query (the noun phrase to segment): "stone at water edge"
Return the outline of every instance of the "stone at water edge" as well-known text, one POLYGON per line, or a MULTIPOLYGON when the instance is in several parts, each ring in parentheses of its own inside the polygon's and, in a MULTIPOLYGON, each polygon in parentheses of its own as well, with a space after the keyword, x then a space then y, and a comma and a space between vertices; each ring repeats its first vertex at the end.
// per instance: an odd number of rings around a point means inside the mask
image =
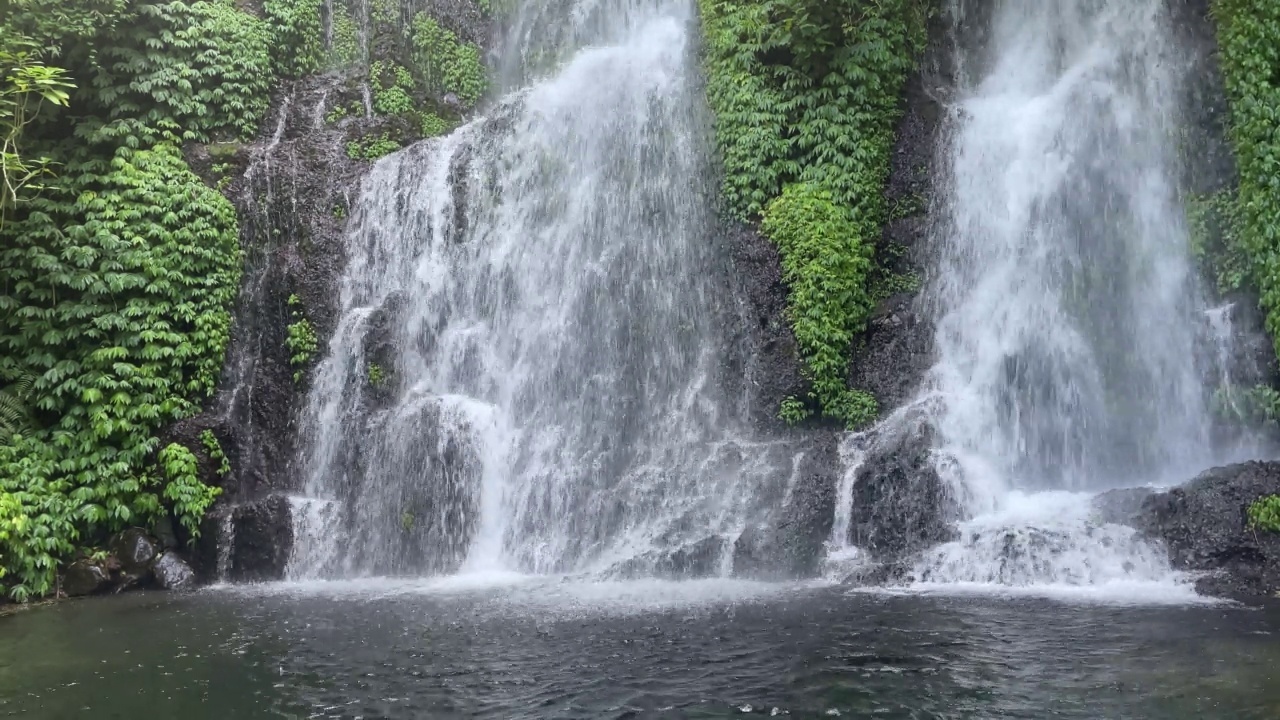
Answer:
POLYGON ((933 546, 956 539, 955 523, 960 519, 961 510, 948 484, 939 476, 932 457, 934 430, 928 423, 917 419, 909 419, 905 425, 887 424, 876 430, 865 459, 857 470, 853 489, 848 542, 864 550, 876 561, 893 562, 933 546))
POLYGON ((112 582, 108 572, 99 565, 87 559, 80 559, 68 566, 62 578, 61 589, 69 597, 87 596, 100 592, 108 588, 112 582))
POLYGON ((133 582, 145 577, 149 574, 159 552, 159 543, 144 530, 136 527, 124 530, 112 538, 109 543, 110 552, 120 565, 119 570, 133 582))
POLYGON ((173 551, 163 553, 155 564, 153 570, 156 585, 163 589, 173 591, 183 591, 193 589, 195 585, 195 574, 191 567, 173 551))
POLYGON ((1260 498, 1280 492, 1280 462, 1259 462, 1255 461, 1208 470, 1184 485, 1164 493, 1153 494, 1143 502, 1134 524, 1147 535, 1163 541, 1168 549, 1171 562, 1176 569, 1208 572, 1196 583, 1197 590, 1206 594, 1222 596, 1269 596, 1280 590, 1280 533, 1249 529, 1247 517, 1248 506, 1260 498))

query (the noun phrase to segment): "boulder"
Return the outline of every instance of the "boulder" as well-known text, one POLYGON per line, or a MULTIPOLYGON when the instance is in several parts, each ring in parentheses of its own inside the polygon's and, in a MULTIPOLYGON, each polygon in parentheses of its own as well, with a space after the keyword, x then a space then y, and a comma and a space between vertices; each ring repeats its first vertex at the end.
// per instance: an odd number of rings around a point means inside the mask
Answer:
POLYGON ((131 584, 148 576, 159 553, 159 543, 146 531, 137 527, 127 529, 119 533, 110 540, 109 547, 111 553, 119 563, 119 571, 129 579, 125 584, 131 584))
POLYGON ((1144 501, 1137 522, 1139 529, 1149 536, 1163 541, 1168 550, 1171 562, 1176 569, 1207 573, 1196 582, 1201 593, 1232 597, 1271 595, 1280 590, 1280 533, 1248 528, 1247 508, 1259 498, 1280 493, 1280 462, 1248 462, 1209 470, 1183 486, 1151 496, 1144 501))
POLYGON ((864 459, 857 468, 853 488, 848 541, 869 554, 870 558, 879 562, 891 562, 932 546, 956 539, 955 523, 961 519, 961 509, 949 484, 939 475, 932 456, 933 427, 919 418, 906 418, 899 422, 887 422, 868 437, 864 459))
POLYGON ((160 555, 153 568, 154 577, 156 585, 162 589, 174 591, 183 591, 192 589, 195 584, 195 574, 191 567, 174 552, 170 551, 160 555))
POLYGON ((283 579, 293 544, 292 512, 288 499, 281 495, 273 495, 257 501, 243 504, 232 509, 230 537, 221 540, 232 544, 229 550, 230 560, 226 579, 235 582, 259 582, 283 579))
POLYGON ((64 593, 71 597, 91 595, 106 590, 111 584, 110 574, 98 564, 88 559, 80 559, 68 566, 63 576, 61 586, 64 593))

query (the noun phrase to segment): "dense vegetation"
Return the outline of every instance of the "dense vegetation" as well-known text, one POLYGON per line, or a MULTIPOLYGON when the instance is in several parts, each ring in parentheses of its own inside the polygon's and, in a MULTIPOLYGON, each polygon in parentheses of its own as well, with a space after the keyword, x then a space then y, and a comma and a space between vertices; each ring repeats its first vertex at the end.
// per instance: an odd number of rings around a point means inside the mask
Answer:
POLYGON ((1267 311, 1267 328, 1280 350, 1280 132, 1280 4, 1264 0, 1216 0, 1213 9, 1218 31, 1220 61, 1231 110, 1229 133, 1240 177, 1235 202, 1218 200, 1221 246, 1219 266, 1226 265, 1228 279, 1247 273, 1230 271, 1231 267, 1247 266, 1248 279, 1259 289, 1262 307, 1267 311))
POLYGON ((762 229, 780 249, 789 289, 789 314, 812 386, 810 398, 788 398, 780 412, 785 419, 796 422, 816 410, 854 428, 876 417, 876 401, 867 394, 847 387, 851 341, 865 326, 873 294, 869 280, 872 250, 889 212, 884 194, 903 85, 924 42, 929 2, 925 0, 700 0, 705 37, 709 100, 716 117, 718 142, 724 165, 724 193, 727 212, 737 220, 762 223, 762 229))
MULTIPOLYGON (((365 33, 360 32, 348 2, 265 0, 257 5, 228 0, 13 0, 0 19, 0 488, 0 595, 21 600, 53 591, 59 565, 102 544, 113 531, 171 516, 188 540, 198 537, 201 518, 221 491, 201 480, 202 457, 213 469, 204 480, 230 475, 230 462, 211 430, 189 445, 160 440, 173 422, 198 414, 215 389, 229 337, 242 260, 236 211, 222 192, 231 185, 232 163, 215 163, 211 187, 193 173, 181 149, 189 143, 244 141, 257 136, 277 81, 329 70, 347 70, 353 88, 367 78, 376 115, 391 121, 367 137, 353 137, 347 149, 352 158, 373 159, 418 136, 445 133, 483 96, 487 82, 479 51, 424 13, 409 20, 396 0, 374 0, 365 33), (374 41, 385 61, 368 62, 374 41)), ((300 383, 315 356, 319 338, 298 302, 291 297, 292 320, 282 341, 300 383)), ((331 122, 364 107, 338 104, 326 113, 331 122)))
POLYGON ((268 104, 273 77, 272 38, 288 31, 222 1, 139 3, 122 0, 19 0, 0 26, 1 132, 5 134, 5 192, 0 237, 0 386, 5 409, 0 441, 0 590, 17 599, 50 592, 59 562, 127 524, 146 524, 170 512, 193 539, 202 516, 220 491, 201 482, 193 450, 174 442, 160 449, 158 436, 166 424, 196 414, 215 388, 230 330, 230 307, 238 289, 241 261, 237 215, 229 201, 191 172, 178 146, 183 142, 248 138, 255 133, 268 104))

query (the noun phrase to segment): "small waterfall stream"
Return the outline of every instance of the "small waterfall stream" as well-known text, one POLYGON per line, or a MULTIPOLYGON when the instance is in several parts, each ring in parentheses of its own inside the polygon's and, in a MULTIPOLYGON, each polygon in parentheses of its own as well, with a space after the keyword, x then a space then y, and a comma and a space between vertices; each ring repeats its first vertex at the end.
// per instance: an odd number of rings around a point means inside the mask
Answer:
POLYGON ((505 50, 504 94, 489 113, 442 139, 427 141, 378 161, 353 208, 350 262, 343 282, 339 325, 314 379, 304 418, 304 497, 295 500, 297 542, 289 574, 294 578, 505 570, 535 573, 585 571, 643 573, 681 550, 698 555, 713 574, 727 568, 732 546, 761 490, 791 475, 792 456, 784 445, 755 441, 738 418, 739 401, 717 374, 725 343, 717 281, 726 273, 725 253, 713 244, 707 120, 697 81, 694 3, 690 0, 525 2, 505 50))

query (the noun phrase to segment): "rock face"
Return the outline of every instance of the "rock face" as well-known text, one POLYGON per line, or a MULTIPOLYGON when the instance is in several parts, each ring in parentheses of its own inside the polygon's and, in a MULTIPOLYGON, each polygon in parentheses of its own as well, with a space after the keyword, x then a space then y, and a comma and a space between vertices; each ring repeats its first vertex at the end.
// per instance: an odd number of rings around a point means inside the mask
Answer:
POLYGON ((795 477, 788 495, 770 518, 745 530, 734 544, 734 576, 765 580, 777 580, 812 576, 816 574, 824 556, 826 540, 830 537, 835 507, 835 490, 840 466, 836 449, 836 439, 834 435, 823 438, 805 453, 795 471, 795 477))
POLYGON ((293 531, 291 507, 287 498, 280 495, 273 495, 264 499, 235 507, 232 511, 230 560, 226 579, 235 582, 259 582, 283 579, 293 544, 293 531))
POLYGON ((1271 595, 1280 590, 1280 534, 1247 528, 1247 507, 1261 497, 1280 493, 1280 462, 1249 462, 1210 470, 1181 487, 1147 497, 1137 517, 1136 525, 1149 536, 1162 540, 1167 546, 1172 564, 1177 569, 1210 573, 1198 581, 1197 588, 1202 593, 1224 596, 1246 596, 1271 595))
POLYGON ((880 429, 871 441, 854 480, 848 540, 879 562, 895 561, 928 547, 955 539, 954 523, 961 518, 961 510, 949 486, 939 475, 932 459, 933 429, 921 420, 910 419, 901 424, 888 423, 880 429))

